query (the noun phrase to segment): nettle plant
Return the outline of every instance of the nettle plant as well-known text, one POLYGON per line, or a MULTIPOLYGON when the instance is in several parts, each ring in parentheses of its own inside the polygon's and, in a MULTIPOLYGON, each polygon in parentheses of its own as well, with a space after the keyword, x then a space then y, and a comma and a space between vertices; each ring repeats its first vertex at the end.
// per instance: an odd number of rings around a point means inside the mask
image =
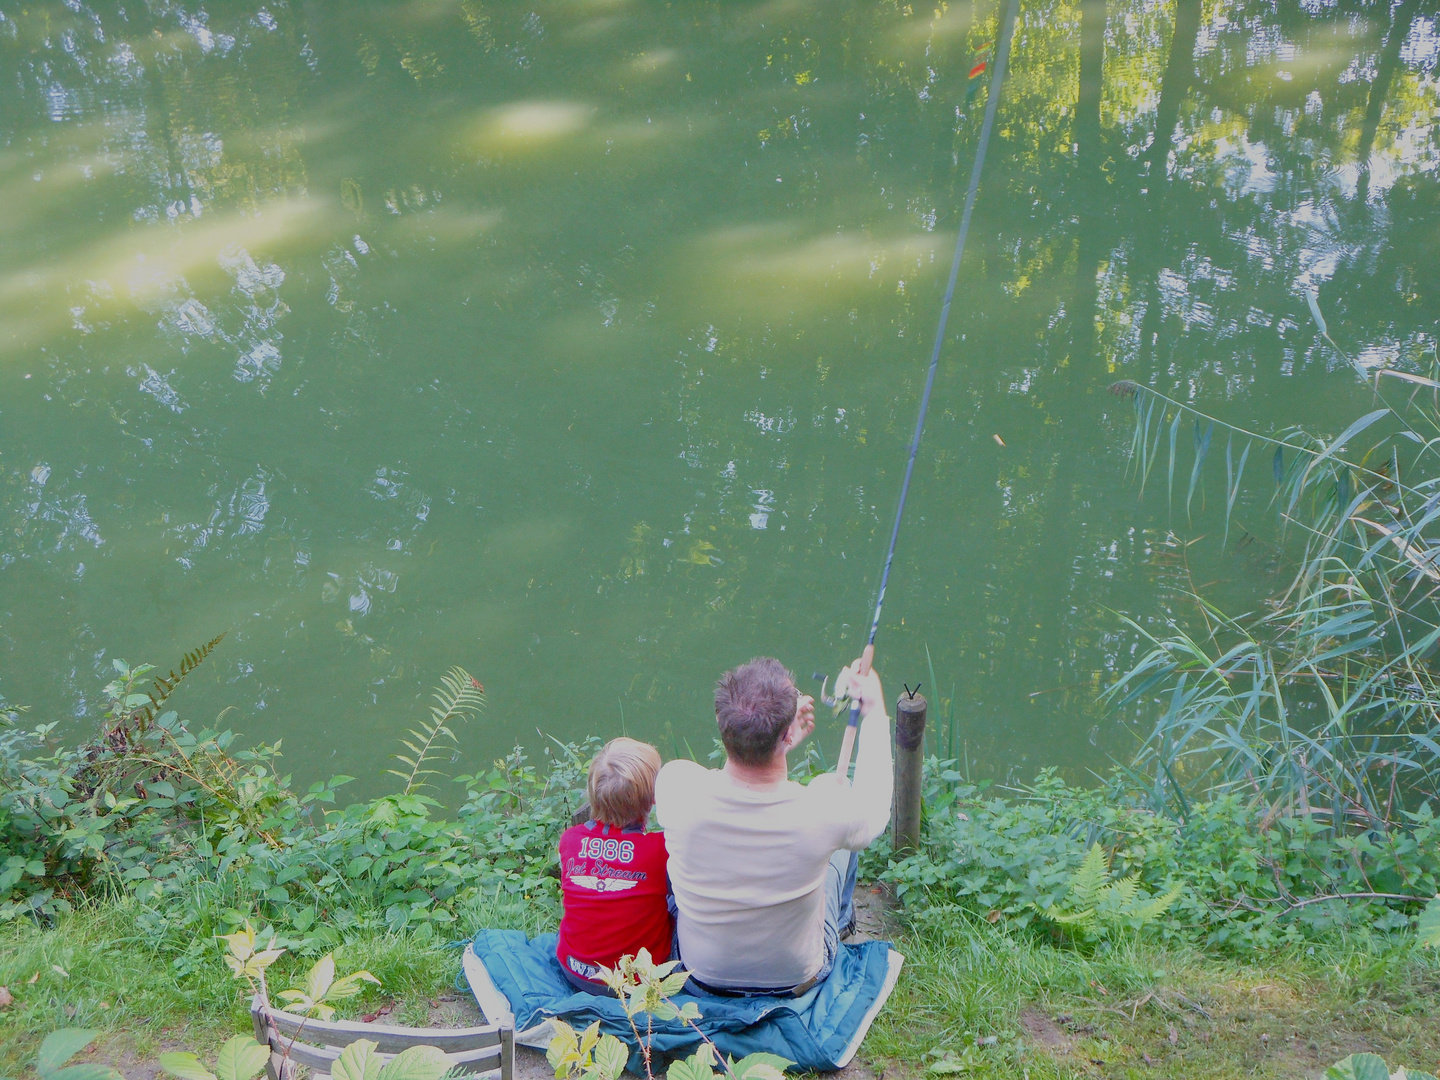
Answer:
MULTIPOLYGON (((693 1055, 670 1063, 665 1080, 782 1080, 784 1070, 795 1063, 776 1054, 754 1053, 737 1060, 725 1057, 695 1023, 702 1015, 693 1000, 677 1005, 670 999, 682 990, 689 975, 676 971, 678 961, 655 964, 646 948, 633 955, 622 956, 614 968, 601 968, 601 978, 621 1002, 642 1057, 647 1080, 654 1080, 651 1051, 654 1022, 680 1021, 694 1030, 702 1042, 693 1055), (645 1016, 645 1035, 641 1034, 637 1016, 645 1016)), ((560 1019, 551 1020, 556 1032, 546 1053, 557 1080, 619 1080, 630 1054, 624 1042, 613 1035, 601 1033, 599 1020, 580 1033, 560 1019)))

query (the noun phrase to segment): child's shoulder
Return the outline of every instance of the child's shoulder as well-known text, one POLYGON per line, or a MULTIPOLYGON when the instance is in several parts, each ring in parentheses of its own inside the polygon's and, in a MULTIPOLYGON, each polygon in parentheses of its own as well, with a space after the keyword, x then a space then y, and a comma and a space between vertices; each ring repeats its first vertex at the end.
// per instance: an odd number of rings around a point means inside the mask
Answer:
POLYGON ((665 832, 660 828, 650 828, 648 824, 637 827, 632 826, 623 828, 612 826, 593 819, 569 826, 561 834, 561 842, 591 836, 618 840, 642 838, 663 838, 665 832))
POLYGON ((558 846, 562 851, 576 847, 581 843, 583 838, 589 835, 593 831, 586 826, 593 826, 593 822, 574 824, 564 829, 560 834, 558 841, 558 846))

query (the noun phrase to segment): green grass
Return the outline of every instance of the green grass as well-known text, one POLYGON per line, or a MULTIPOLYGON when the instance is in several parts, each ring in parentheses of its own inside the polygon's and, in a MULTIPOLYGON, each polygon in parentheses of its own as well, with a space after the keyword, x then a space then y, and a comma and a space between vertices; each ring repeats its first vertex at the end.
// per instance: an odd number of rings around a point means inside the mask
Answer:
POLYGON ((1318 1076, 1333 1062, 1356 1050, 1378 1051, 1392 1063, 1433 1071, 1440 1058, 1440 965, 1435 955, 1376 936, 1346 939, 1309 951, 1259 956, 1252 962, 1226 960, 1188 948, 1132 941, 1089 955, 998 929, 962 911, 949 908, 916 920, 900 933, 898 946, 908 959, 900 983, 865 1044, 864 1054, 889 1073, 914 1071, 946 1050, 962 1075, 1008 1078, 1183 1076, 1188 1080, 1318 1076), (988 1036, 998 1037, 992 1045, 974 1045, 988 1036))
MULTIPOLYGON (((900 982, 862 1049, 862 1057, 892 1076, 918 1076, 943 1052, 958 1075, 1006 1079, 1182 1077, 1188 1080, 1319 1076, 1327 1065, 1355 1050, 1378 1051, 1393 1064, 1434 1071, 1440 1062, 1440 958, 1378 935, 1343 939, 1322 947, 1239 961, 1152 941, 1131 941, 1087 954, 1000 929, 957 909, 942 909, 907 922, 897 934, 897 946, 908 958, 900 982)), ((13 922, 0 928, 0 982, 15 993, 15 1004, 0 1015, 0 1075, 20 1076, 43 1035, 60 1026, 86 1026, 103 1030, 96 1055, 135 1075, 161 1051, 184 1046, 208 1055, 231 1033, 249 1029, 246 994, 221 963, 219 948, 201 964, 187 964, 175 941, 150 941, 138 926, 139 905, 117 902, 86 907, 47 927, 13 922)), ((360 1014, 394 998, 396 1023, 424 1023, 431 1000, 452 989, 458 954, 433 937, 362 930, 335 953, 342 973, 365 966, 383 985, 346 1004, 345 1015, 360 1014)), ((468 904, 456 936, 480 924, 538 930, 524 906, 481 899, 468 904)), ((301 977, 311 960, 286 956, 272 970, 272 987, 288 986, 301 977)))
MULTIPOLYGON (((11 989, 15 1004, 0 1014, 0 1076, 19 1076, 45 1033, 67 1025, 104 1031, 96 1057, 125 1065, 146 1063, 165 1050, 181 1047, 207 1054, 236 1031, 249 1031, 248 992, 223 965, 221 943, 199 963, 189 962, 173 941, 146 936, 136 919, 145 910, 134 902, 122 901, 86 906, 46 927, 19 921, 0 926, 0 984, 11 989)), ((361 930, 334 952, 341 973, 364 967, 381 980, 381 986, 345 1003, 341 1016, 359 1015, 395 999, 394 1022, 423 1025, 432 999, 452 989, 460 954, 432 935, 361 930)), ((466 904, 456 937, 467 927, 511 927, 534 932, 533 913, 522 905, 481 898, 466 904)), ((271 990, 298 984, 314 958, 283 956, 270 971, 271 990)))

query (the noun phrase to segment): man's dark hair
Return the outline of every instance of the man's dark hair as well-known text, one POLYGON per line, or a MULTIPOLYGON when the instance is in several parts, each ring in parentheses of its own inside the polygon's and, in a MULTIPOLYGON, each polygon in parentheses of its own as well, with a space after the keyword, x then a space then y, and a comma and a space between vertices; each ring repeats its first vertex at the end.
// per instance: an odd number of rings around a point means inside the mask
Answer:
POLYGON ((716 715, 722 741, 729 756, 742 764, 759 765, 768 762, 796 714, 798 693, 793 676, 777 659, 761 657, 725 672, 717 683, 715 698, 716 715))

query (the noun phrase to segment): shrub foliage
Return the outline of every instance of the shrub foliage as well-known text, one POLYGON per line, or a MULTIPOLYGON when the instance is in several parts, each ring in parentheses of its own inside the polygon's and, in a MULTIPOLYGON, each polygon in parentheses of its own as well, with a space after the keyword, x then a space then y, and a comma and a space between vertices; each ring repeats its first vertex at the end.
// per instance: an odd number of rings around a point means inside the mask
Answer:
MULTIPOLYGON (((135 687, 150 669, 119 664, 95 738, 76 747, 57 742, 54 723, 25 727, 20 711, 10 710, 0 731, 0 898, 0 922, 26 915, 44 918, 61 914, 86 898, 129 894, 146 907, 141 923, 158 936, 171 935, 199 958, 213 934, 233 931, 256 913, 280 933, 280 946, 313 956, 335 947, 353 927, 443 932, 468 905, 523 904, 536 921, 558 913, 557 885, 545 871, 552 864, 555 838, 584 800, 584 770, 593 747, 588 743, 545 752, 537 765, 518 749, 482 772, 456 777, 463 793, 453 818, 407 774, 401 792, 340 805, 336 793, 353 778, 340 775, 298 791, 282 767, 279 744, 239 749, 233 731, 191 730, 172 709, 134 722, 151 704, 135 687)), ((439 693, 450 694, 450 684, 479 687, 457 668, 439 693)))
POLYGON ((1328 816, 1285 814, 1264 817, 1238 793, 1190 804, 1190 815, 1177 819, 1155 813, 1119 771, 1101 788, 1071 787, 1051 769, 1005 799, 982 785, 965 784, 949 763, 930 760, 926 783, 924 842, 919 852, 888 864, 883 874, 910 905, 959 904, 995 923, 1036 928, 1054 936, 1096 940, 1153 926, 1161 935, 1231 951, 1273 948, 1314 939, 1344 927, 1368 927, 1384 932, 1407 931, 1440 886, 1440 825, 1427 802, 1391 829, 1338 833, 1328 816))

